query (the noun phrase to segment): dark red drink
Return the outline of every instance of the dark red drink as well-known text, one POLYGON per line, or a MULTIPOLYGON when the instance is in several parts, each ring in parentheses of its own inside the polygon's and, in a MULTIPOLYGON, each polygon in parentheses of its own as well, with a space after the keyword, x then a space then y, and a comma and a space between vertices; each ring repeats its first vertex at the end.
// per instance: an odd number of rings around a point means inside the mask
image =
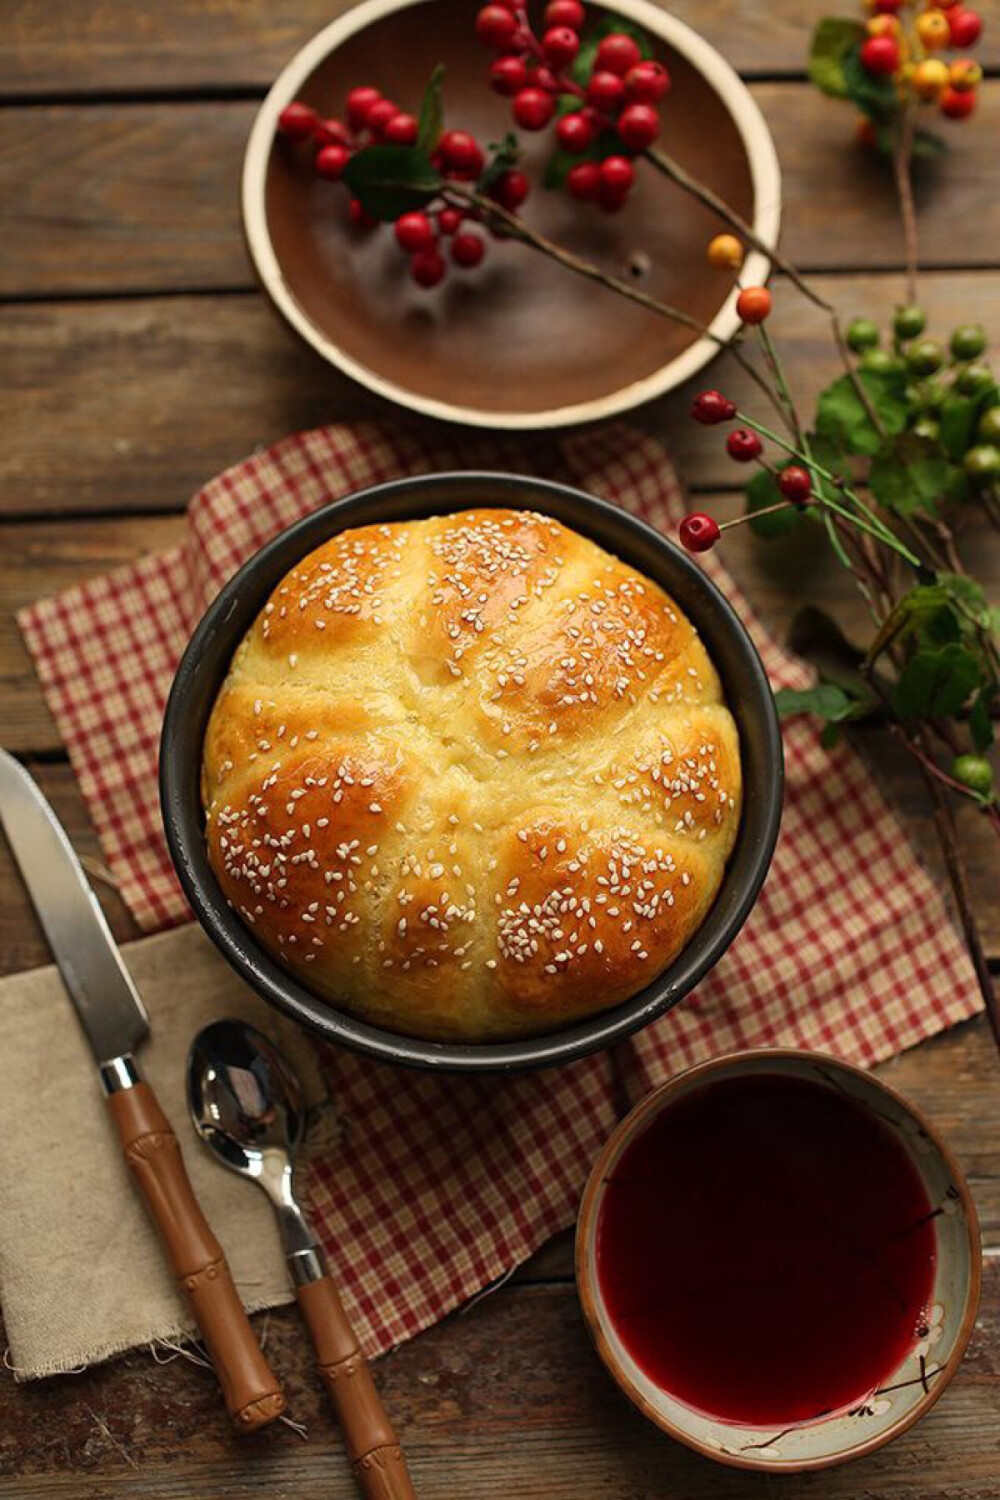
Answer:
POLYGON ((934 1284, 935 1223, 921 1177, 901 1143, 877 1116, 832 1087, 781 1073, 761 1073, 712 1082, 669 1105, 626 1150, 614 1168, 602 1203, 597 1233, 597 1271, 607 1311, 628 1350, 647 1376, 665 1391, 716 1418, 750 1425, 788 1425, 852 1406, 890 1378, 919 1336, 934 1284))

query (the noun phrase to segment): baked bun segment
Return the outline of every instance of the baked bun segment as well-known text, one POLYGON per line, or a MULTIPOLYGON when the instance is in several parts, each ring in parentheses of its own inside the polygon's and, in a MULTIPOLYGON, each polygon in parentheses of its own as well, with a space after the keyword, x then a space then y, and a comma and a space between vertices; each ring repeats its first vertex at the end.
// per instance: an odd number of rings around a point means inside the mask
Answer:
POLYGON ((209 858, 226 897, 264 948, 330 1004, 399 1033, 449 1041, 486 1042, 553 1030, 629 998, 667 969, 700 924, 718 891, 740 818, 741 776, 738 738, 715 671, 691 623, 658 586, 569 528, 537 513, 491 509, 345 531, 303 559, 280 583, 234 656, 206 733, 202 779, 209 858))

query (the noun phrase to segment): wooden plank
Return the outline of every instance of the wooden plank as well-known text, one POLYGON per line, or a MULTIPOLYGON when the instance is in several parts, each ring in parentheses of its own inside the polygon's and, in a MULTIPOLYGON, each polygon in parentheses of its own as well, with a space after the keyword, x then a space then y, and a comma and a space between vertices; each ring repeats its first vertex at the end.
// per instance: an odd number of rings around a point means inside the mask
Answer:
MULTIPOLYGON (((0 257, 0 297, 252 288, 253 282, 242 239, 237 192, 243 149, 256 106, 245 102, 179 104, 73 105, 9 109, 0 113, 0 196, 8 205, 0 257)), ((882 160, 852 143, 853 115, 804 84, 763 84, 752 89, 773 130, 785 177, 785 251, 795 263, 817 270, 899 266, 901 258, 898 212, 888 170, 882 160)), ((988 265, 1000 236, 1000 199, 992 190, 995 140, 1000 136, 1000 83, 988 83, 974 126, 953 136, 954 149, 945 161, 922 165, 918 178, 924 265, 988 265), (976 225, 956 248, 955 224, 976 225)))
MULTIPOLYGON (((349 7, 349 0, 217 0, 171 0, 170 4, 137 7, 129 0, 93 0, 83 7, 72 0, 7 0, 4 9, 5 46, 0 57, 0 93, 6 96, 215 90, 257 90, 267 87, 290 56, 313 34, 349 7)), ((821 12, 791 0, 731 0, 706 6, 701 0, 660 0, 665 10, 695 28, 741 71, 768 74, 803 73, 813 21, 821 12)), ((1000 61, 996 31, 988 26, 976 54, 985 65, 1000 61)), ((463 9, 471 24, 471 6, 463 9)))
MULTIPOLYGON (((426 1333, 376 1365, 376 1378, 400 1432, 422 1500, 502 1493, 514 1500, 652 1500, 652 1496, 683 1495, 686 1500, 763 1500, 774 1493, 774 1479, 715 1467, 657 1433, 619 1395, 588 1344, 572 1286, 510 1288, 426 1333)), ((355 1489, 310 1361, 305 1333, 293 1309, 271 1314, 266 1345, 291 1394, 291 1414, 308 1428, 307 1442, 276 1423, 247 1445, 229 1431, 209 1374, 180 1359, 158 1368, 141 1352, 72 1378, 10 1389, 0 1407, 0 1440, 6 1479, 0 1480, 0 1496, 29 1500, 195 1500, 208 1495, 247 1500, 264 1493, 304 1500, 354 1500, 355 1489)), ((986 1500, 996 1494, 996 1436, 1000 1413, 1000 1265, 989 1264, 977 1336, 951 1389, 921 1425, 863 1463, 809 1477, 809 1494, 823 1500, 986 1500)))
MULTIPOLYGON (((365 413, 399 421, 399 409, 377 401, 295 343, 260 296, 237 295, 224 298, 192 297, 21 305, 0 307, 0 339, 6 352, 5 441, 0 450, 0 494, 5 514, 79 514, 84 512, 177 511, 209 476, 292 430, 365 413)), ((804 408, 838 371, 825 317, 791 290, 780 285, 773 325, 804 408)), ((719 430, 699 428, 688 419, 690 389, 642 410, 641 423, 670 439, 686 481, 702 489, 735 485, 740 476, 725 454, 719 430)), ((920 293, 936 330, 945 332, 957 322, 976 321, 1000 327, 1000 278, 984 272, 928 273, 920 293)), ((898 275, 855 275, 815 277, 816 286, 850 315, 862 311, 887 320, 902 291, 898 275)), ((752 411, 761 407, 753 386, 721 358, 699 382, 723 385, 752 411)), ((551 447, 551 436, 538 436, 536 445, 551 447)))

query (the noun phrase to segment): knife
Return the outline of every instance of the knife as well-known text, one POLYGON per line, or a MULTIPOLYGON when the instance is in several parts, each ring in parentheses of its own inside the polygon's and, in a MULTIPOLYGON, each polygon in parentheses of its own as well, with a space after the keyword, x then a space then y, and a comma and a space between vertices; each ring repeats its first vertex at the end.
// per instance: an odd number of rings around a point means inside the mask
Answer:
POLYGON ((179 1285, 188 1300, 218 1378, 229 1412, 240 1431, 249 1432, 276 1418, 285 1408, 284 1396, 261 1351, 235 1287, 227 1261, 194 1196, 175 1135, 150 1086, 142 1080, 132 1053, 150 1034, 147 1013, 115 943, 103 913, 61 824, 34 780, 10 754, 0 748, 0 820, 65 985, 97 1061, 108 1110, 120 1136, 127 1164, 159 1234, 179 1285))

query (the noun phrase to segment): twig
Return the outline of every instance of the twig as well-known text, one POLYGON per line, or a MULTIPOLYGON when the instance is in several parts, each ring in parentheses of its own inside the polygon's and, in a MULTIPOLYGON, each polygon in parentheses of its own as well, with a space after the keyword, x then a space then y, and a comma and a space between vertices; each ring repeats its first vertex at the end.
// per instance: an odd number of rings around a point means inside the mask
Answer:
POLYGON ((912 160, 915 126, 915 112, 912 104, 903 105, 901 113, 901 122, 893 154, 893 166, 902 224, 904 244, 907 301, 912 305, 917 300, 918 237, 917 223, 912 183, 912 160))
POLYGON ((933 817, 964 934, 996 1045, 1000 1052, 1000 1005, 974 913, 968 879, 959 849, 953 811, 939 781, 929 773, 922 759, 921 770, 934 804, 933 817))

